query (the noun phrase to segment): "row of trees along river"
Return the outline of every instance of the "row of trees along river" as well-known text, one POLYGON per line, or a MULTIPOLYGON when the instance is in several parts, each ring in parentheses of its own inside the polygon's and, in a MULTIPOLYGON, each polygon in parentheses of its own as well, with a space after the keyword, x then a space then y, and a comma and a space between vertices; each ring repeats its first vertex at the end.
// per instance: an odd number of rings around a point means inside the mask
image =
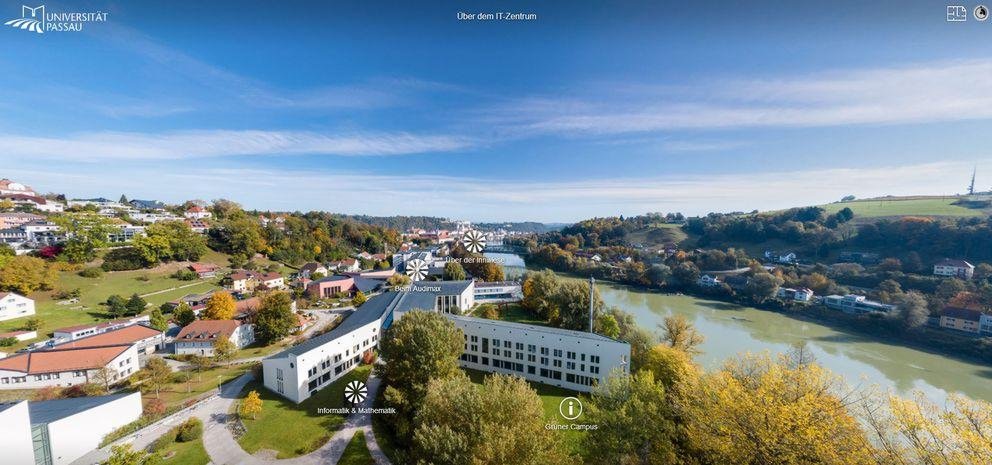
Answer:
MULTIPOLYGON (((992 401, 992 367, 976 364, 899 345, 793 318, 778 313, 685 295, 671 295, 600 281, 598 289, 607 306, 615 306, 634 315, 640 325, 651 331, 656 331, 666 315, 681 314, 688 318, 706 338, 696 359, 704 368, 714 368, 733 356, 745 352, 760 352, 785 353, 794 343, 805 342, 819 364, 844 377, 850 386, 865 386, 875 385, 907 397, 917 390, 942 406, 949 393, 958 392, 975 399, 992 401)), ((503 260, 507 278, 519 278, 526 270, 524 261, 520 256, 509 254, 486 254, 503 260)))

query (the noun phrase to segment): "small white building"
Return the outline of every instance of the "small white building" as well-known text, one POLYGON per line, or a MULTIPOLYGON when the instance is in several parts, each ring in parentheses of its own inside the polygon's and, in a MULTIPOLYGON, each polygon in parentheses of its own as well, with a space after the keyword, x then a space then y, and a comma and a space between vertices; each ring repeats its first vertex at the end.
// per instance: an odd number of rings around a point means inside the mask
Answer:
POLYGON ((35 302, 30 298, 11 292, 0 292, 0 321, 10 320, 12 319, 30 316, 35 314, 35 302))
POLYGON ((518 282, 509 281, 505 282, 476 282, 474 285, 474 299, 476 303, 495 303, 516 302, 522 300, 523 296, 522 291, 522 285, 518 282))
POLYGON ((230 340, 239 350, 253 343, 255 339, 253 324, 244 324, 237 320, 196 320, 182 329, 174 340, 175 354, 188 355, 213 356, 216 342, 223 338, 230 340))
POLYGON ((967 280, 973 277, 975 266, 964 260, 950 259, 944 259, 934 265, 933 274, 937 276, 955 277, 967 280))
POLYGON ((53 331, 53 339, 58 343, 72 341, 78 339, 115 330, 142 323, 148 323, 151 318, 147 315, 142 315, 133 317, 114 320, 106 322, 80 325, 60 328, 53 331))
POLYGON ((64 387, 105 380, 99 373, 106 370, 106 381, 113 383, 131 376, 139 369, 139 357, 135 345, 121 345, 62 349, 56 348, 19 353, 0 360, 0 389, 32 389, 50 386, 64 387))
POLYGON ((792 300, 798 302, 807 302, 811 301, 814 294, 814 292, 807 288, 794 289, 790 288, 780 287, 777 293, 777 297, 781 299, 792 300))
POLYGON ((196 220, 201 220, 206 218, 210 218, 212 215, 207 209, 201 206, 197 205, 192 205, 184 214, 185 218, 196 220))
POLYGON ((99 446, 105 436, 116 429, 138 419, 143 412, 140 392, 104 396, 72 398, 33 402, 22 401, 16 404, 0 405, 0 422, 3 426, 4 434, 0 435, 0 446, 3 451, 3 463, 14 465, 67 465, 82 457, 99 446))
POLYGON ((715 287, 721 285, 722 281, 717 277, 706 274, 701 276, 698 281, 698 285, 705 287, 715 287))

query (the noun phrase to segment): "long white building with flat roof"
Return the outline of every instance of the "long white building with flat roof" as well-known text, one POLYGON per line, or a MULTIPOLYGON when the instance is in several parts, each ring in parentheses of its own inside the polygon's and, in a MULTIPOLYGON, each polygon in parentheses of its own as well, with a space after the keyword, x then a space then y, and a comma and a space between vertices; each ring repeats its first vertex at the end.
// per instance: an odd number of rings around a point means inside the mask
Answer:
POLYGON ((472 295, 473 287, 463 282, 446 282, 411 286, 409 290, 388 292, 375 296, 353 312, 335 329, 263 360, 263 383, 269 389, 297 403, 302 402, 359 365, 364 355, 379 345, 382 331, 386 330, 406 312, 414 310, 436 311, 443 314, 465 333, 465 351, 460 361, 462 367, 491 372, 516 375, 529 380, 577 391, 587 392, 600 383, 615 369, 629 373, 630 347, 627 343, 591 333, 464 316, 460 315, 460 296, 472 295))

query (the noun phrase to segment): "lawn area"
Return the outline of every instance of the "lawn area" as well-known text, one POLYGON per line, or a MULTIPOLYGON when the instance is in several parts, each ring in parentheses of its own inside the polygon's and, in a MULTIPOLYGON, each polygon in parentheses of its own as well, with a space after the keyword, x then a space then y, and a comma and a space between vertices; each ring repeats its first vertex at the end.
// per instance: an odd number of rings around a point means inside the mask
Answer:
MULTIPOLYGON (((170 277, 176 266, 163 266, 155 269, 105 273, 97 278, 85 278, 72 271, 60 272, 57 289, 67 291, 79 288, 81 292, 79 302, 69 305, 60 305, 52 296, 53 292, 36 292, 29 295, 36 301, 36 317, 41 320, 41 327, 38 331, 40 341, 49 337, 53 330, 62 327, 104 321, 110 319, 102 303, 111 295, 117 294, 127 297, 135 293, 140 295, 152 293, 183 286, 183 288, 149 296, 144 299, 155 307, 189 293, 199 293, 218 288, 217 280, 181 281, 170 277)), ((26 322, 26 317, 0 323, 0 332, 15 330, 21 328, 26 322)), ((13 352, 35 341, 25 341, 18 344, 7 350, 13 352)))
POLYGON ((528 310, 524 309, 519 303, 512 303, 503 308, 500 314, 500 320, 528 324, 543 326, 548 326, 548 323, 539 319, 528 310))
POLYGON ((347 446, 337 465, 374 465, 375 462, 367 448, 364 431, 357 431, 347 446))
MULTIPOLYGON (((218 367, 205 370, 198 374, 194 372, 189 387, 185 382, 169 384, 160 391, 160 398, 165 404, 167 408, 180 405, 189 399, 217 388, 218 382, 222 384, 234 379, 251 370, 253 365, 246 364, 241 365, 218 367)), ((145 403, 155 398, 155 393, 147 393, 142 396, 145 403)))
MULTIPOLYGON (((576 397, 585 403, 586 395, 557 387, 528 381, 529 385, 536 391, 542 402, 544 410, 544 418, 549 423, 572 423, 572 421, 562 418, 559 413, 559 405, 565 397, 576 397)), ((560 430, 553 433, 563 435, 564 445, 572 452, 578 454, 581 450, 581 441, 586 432, 578 430, 560 430)), ((474 383, 481 384, 486 376, 492 375, 490 373, 468 369, 463 369, 474 383)), ((573 421, 578 424, 583 422, 582 416, 573 421)))
POLYGON ((243 392, 242 397, 252 390, 256 390, 263 401, 262 412, 253 420, 249 418, 243 420, 247 432, 237 441, 247 452, 253 454, 262 449, 277 450, 277 458, 291 458, 311 452, 323 445, 344 421, 344 416, 329 414, 318 414, 317 408, 340 408, 346 406, 344 399, 344 386, 352 380, 367 380, 372 367, 368 365, 361 365, 300 404, 295 404, 270 391, 257 382, 249 383, 243 392))
POLYGON ((295 339, 292 337, 284 339, 283 341, 266 346, 256 343, 239 350, 235 356, 236 359, 245 359, 257 357, 261 357, 273 354, 283 350, 291 346, 295 339))
POLYGON ((867 218, 893 216, 953 216, 957 217, 980 216, 988 213, 980 209, 972 209, 957 205, 951 205, 959 198, 904 198, 860 200, 822 205, 828 214, 833 214, 846 207, 850 208, 855 214, 855 220, 859 217, 867 218))
POLYGON ((203 444, 202 439, 198 439, 194 441, 184 442, 174 442, 158 452, 165 458, 160 463, 163 465, 205 465, 211 462, 203 444))

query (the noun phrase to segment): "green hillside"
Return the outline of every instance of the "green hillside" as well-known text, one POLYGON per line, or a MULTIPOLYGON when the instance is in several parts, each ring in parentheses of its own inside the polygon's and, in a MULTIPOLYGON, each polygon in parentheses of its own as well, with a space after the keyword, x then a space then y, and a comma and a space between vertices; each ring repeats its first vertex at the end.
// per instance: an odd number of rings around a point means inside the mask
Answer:
POLYGON ((907 216, 936 216, 959 217, 982 216, 990 214, 990 208, 986 205, 982 208, 971 208, 967 206, 954 204, 962 200, 962 197, 893 197, 889 198, 869 199, 834 203, 821 206, 829 213, 832 214, 846 207, 854 211, 855 218, 869 218, 907 216))

